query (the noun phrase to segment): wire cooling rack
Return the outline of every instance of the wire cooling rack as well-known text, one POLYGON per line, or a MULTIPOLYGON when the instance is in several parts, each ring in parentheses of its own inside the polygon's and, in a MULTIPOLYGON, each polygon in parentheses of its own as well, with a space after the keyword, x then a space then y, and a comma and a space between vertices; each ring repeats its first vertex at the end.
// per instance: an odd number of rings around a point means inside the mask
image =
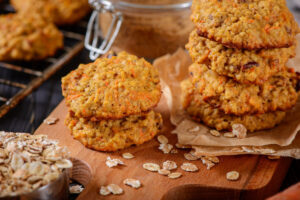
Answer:
MULTIPOLYGON (((58 51, 55 56, 45 59, 41 61, 27 62, 0 62, 0 118, 4 116, 8 111, 17 105, 20 101, 33 92, 33 90, 37 88, 50 77, 61 68, 71 59, 76 55, 82 50, 84 46, 84 42, 83 42, 87 24, 87 20, 83 20, 73 26, 63 27, 58 28, 63 32, 64 38, 64 48, 58 51)), ((14 12, 13 8, 6 1, 0 5, 0 14, 4 14, 14 12)))

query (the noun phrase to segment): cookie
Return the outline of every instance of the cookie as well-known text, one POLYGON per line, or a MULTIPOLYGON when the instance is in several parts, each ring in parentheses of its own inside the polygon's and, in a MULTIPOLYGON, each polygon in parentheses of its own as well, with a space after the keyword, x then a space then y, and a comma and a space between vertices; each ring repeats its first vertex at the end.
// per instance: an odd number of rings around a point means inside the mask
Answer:
POLYGON ((289 58, 295 57, 295 45, 287 48, 264 49, 258 50, 243 50, 228 48, 214 41, 205 38, 198 35, 195 29, 190 35, 189 42, 186 46, 193 61, 199 64, 204 64, 206 63, 209 68, 219 74, 230 77, 241 83, 248 84, 262 84, 272 76, 285 69, 285 65, 289 58))
POLYGON ((131 55, 125 52, 122 52, 117 55, 110 58, 98 58, 95 62, 88 64, 82 64, 75 70, 70 73, 62 79, 62 90, 67 104, 76 117, 82 117, 89 118, 93 121, 104 119, 119 119, 134 114, 145 112, 156 106, 160 99, 161 93, 160 81, 157 69, 153 67, 150 63, 133 55, 131 55))
POLYGON ((87 15, 90 10, 90 6, 89 5, 88 0, 37 0, 39 1, 33 0, 11 0, 11 3, 15 9, 19 12, 29 13, 32 12, 39 13, 47 19, 58 25, 73 24, 78 21, 86 15, 87 15))
POLYGON ((46 21, 38 15, 34 14, 26 14, 19 13, 15 14, 0 15, 0 61, 24 60, 26 61, 43 59, 50 56, 53 56, 57 50, 63 47, 63 35, 53 24, 46 21))
POLYGON ((248 131, 252 132, 272 128, 281 122, 284 118, 286 114, 284 111, 278 111, 270 112, 262 114, 242 115, 243 116, 229 115, 225 114, 224 112, 206 103, 201 99, 201 95, 193 94, 193 86, 190 80, 186 80, 181 83, 183 94, 183 105, 188 114, 196 121, 203 122, 208 126, 216 129, 220 131, 223 130, 227 130, 231 131, 233 124, 242 124, 246 127, 248 131))
POLYGON ((285 0, 194 0, 192 7, 192 20, 195 24, 198 30, 199 35, 221 43, 225 46, 232 48, 245 49, 276 48, 293 46, 295 36, 299 31, 298 26, 292 14, 288 9, 285 0))
POLYGON ((200 65, 196 64, 192 64, 189 69, 194 87, 195 94, 199 94, 203 96, 203 100, 215 108, 221 110, 226 114, 242 115, 249 114, 260 114, 277 110, 281 110, 283 111, 288 109, 295 105, 298 97, 296 89, 297 82, 296 78, 296 74, 290 71, 286 70, 273 76, 262 85, 252 85, 239 83, 228 77, 222 76, 211 70, 209 70, 207 66, 203 64, 200 65))
POLYGON ((65 123, 71 131, 72 136, 79 141, 85 146, 89 148, 101 151, 116 151, 134 145, 139 145, 144 143, 152 139, 159 131, 162 126, 162 118, 160 114, 153 111, 139 115, 133 115, 117 120, 104 120, 93 122, 83 118, 78 118, 69 114, 66 119, 65 123))

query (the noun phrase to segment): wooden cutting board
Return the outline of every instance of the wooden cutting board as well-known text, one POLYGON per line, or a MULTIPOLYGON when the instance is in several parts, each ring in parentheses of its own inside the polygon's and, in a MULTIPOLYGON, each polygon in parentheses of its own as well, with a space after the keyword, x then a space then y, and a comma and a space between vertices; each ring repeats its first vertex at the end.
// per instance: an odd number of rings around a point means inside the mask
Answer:
MULTIPOLYGON (((188 161, 184 159, 183 155, 188 150, 179 150, 179 154, 163 154, 158 148, 159 144, 156 139, 139 146, 130 148, 114 153, 106 153, 94 151, 86 148, 80 143, 72 138, 68 129, 64 124, 65 117, 68 113, 64 100, 52 113, 50 116, 59 118, 59 121, 53 125, 42 124, 34 134, 46 134, 49 138, 58 140, 61 145, 67 146, 71 153, 71 156, 86 162, 90 166, 81 168, 82 164, 77 166, 73 173, 73 178, 84 184, 86 188, 78 198, 83 200, 92 199, 126 199, 149 200, 157 200, 162 199, 166 200, 213 199, 226 199, 230 200, 239 199, 263 199, 277 192, 290 165, 292 159, 286 158, 282 158, 278 160, 270 160, 263 156, 254 156, 250 155, 236 156, 228 156, 220 157, 220 163, 208 171, 200 160, 196 161, 188 161), (144 162, 153 162, 161 165, 165 160, 174 160, 179 167, 183 162, 192 162, 198 166, 199 172, 192 173, 181 170, 180 167, 176 171, 184 173, 182 177, 178 179, 170 179, 157 173, 147 171, 141 167, 144 162), (99 196, 99 190, 100 186, 109 184, 114 183, 120 186, 124 189, 124 193, 120 195, 99 196), (125 166, 109 168, 104 164, 108 156, 115 158, 119 158, 125 162, 125 166), (123 180, 127 178, 132 178, 140 180, 143 186, 137 190, 123 184, 123 180), (234 170, 240 172, 240 179, 237 181, 228 181, 225 176, 226 172, 234 170), (120 156, 125 152, 131 152, 135 157, 134 159, 126 160, 120 156)), ((169 113, 165 103, 160 103, 157 109, 163 114, 164 122, 164 127, 162 131, 169 139, 170 143, 174 145, 177 142, 176 135, 171 134, 171 131, 174 127, 170 124, 169 117, 169 113)))

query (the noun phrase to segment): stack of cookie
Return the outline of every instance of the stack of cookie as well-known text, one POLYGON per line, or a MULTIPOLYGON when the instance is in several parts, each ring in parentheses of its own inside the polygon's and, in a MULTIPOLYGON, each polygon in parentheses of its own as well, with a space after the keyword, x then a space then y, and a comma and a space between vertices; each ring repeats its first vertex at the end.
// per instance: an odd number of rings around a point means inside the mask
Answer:
POLYGON ((186 46, 194 63, 189 67, 190 77, 182 83, 183 94, 183 106, 193 118, 219 130, 231 130, 232 125, 237 123, 242 124, 250 131, 254 131, 271 128, 282 121, 287 110, 291 109, 296 103, 298 97, 296 89, 298 77, 296 73, 284 66, 289 58, 295 57, 295 47, 296 43, 295 36, 298 32, 298 26, 288 9, 285 0, 194 0, 192 8, 192 20, 197 27, 190 35, 189 42, 186 46))
POLYGON ((102 151, 114 151, 128 147, 132 145, 139 145, 153 138, 159 131, 162 126, 162 116, 152 110, 159 102, 161 95, 160 79, 157 71, 150 63, 121 51, 117 56, 100 58, 93 63, 87 64, 82 64, 76 69, 62 79, 62 88, 66 103, 69 108, 69 114, 65 122, 71 131, 73 137, 89 148, 102 151))

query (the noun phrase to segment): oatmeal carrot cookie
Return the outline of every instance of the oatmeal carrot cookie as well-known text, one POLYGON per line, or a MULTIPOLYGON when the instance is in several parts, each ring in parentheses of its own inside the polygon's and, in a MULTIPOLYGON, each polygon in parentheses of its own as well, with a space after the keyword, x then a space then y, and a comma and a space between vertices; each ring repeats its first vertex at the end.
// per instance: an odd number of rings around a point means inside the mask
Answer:
POLYGON ((150 140, 157 134, 162 126, 162 118, 160 114, 153 111, 137 115, 133 115, 117 120, 104 120, 93 122, 87 120, 83 118, 78 118, 69 114, 66 119, 65 123, 71 131, 71 133, 75 139, 80 141, 84 145, 89 148, 101 151, 116 151, 128 147, 132 145, 138 145, 150 140))
POLYGON ((248 84, 252 83, 257 84, 262 84, 272 76, 277 73, 285 69, 285 65, 289 58, 295 57, 295 45, 287 48, 264 49, 258 50, 243 50, 228 48, 214 41, 205 38, 198 35, 195 29, 190 35, 189 42, 186 46, 194 62, 201 64, 207 63, 208 67, 219 74, 233 78, 238 82, 248 84))
POLYGON ((219 75, 213 71, 208 69, 209 68, 205 65, 192 64, 189 69, 191 76, 192 82, 195 88, 195 93, 203 96, 203 100, 215 108, 221 110, 226 114, 244 115, 245 114, 255 114, 275 111, 276 110, 286 110, 292 107, 296 103, 298 96, 296 90, 296 74, 287 70, 279 73, 273 76, 262 85, 255 85, 241 84, 229 78, 219 75))
POLYGON ((11 0, 13 7, 19 12, 29 13, 32 12, 38 13, 42 15, 46 18, 58 25, 72 24, 76 22, 85 16, 90 10, 88 0, 11 0))
POLYGON ((43 59, 49 56, 53 56, 55 54, 56 50, 63 47, 63 36, 61 32, 52 24, 47 22, 42 18, 34 13, 25 15, 21 13, 14 14, 0 15, 0 61, 21 60, 27 60, 25 61, 43 59))
POLYGON ((202 100, 201 95, 193 93, 193 85, 189 79, 182 82, 181 86, 183 91, 183 105, 188 114, 195 120, 204 123, 208 126, 214 128, 218 130, 231 130, 232 124, 242 124, 246 127, 248 131, 252 132, 260 130, 269 129, 275 126, 281 122, 284 118, 286 114, 284 111, 278 111, 270 112, 262 114, 242 115, 243 116, 229 115, 225 114, 224 112, 206 103, 202 100))
POLYGON ((76 117, 84 117, 89 118, 93 121, 104 119, 119 119, 130 115, 148 111, 157 105, 161 96, 161 90, 158 72, 152 65, 143 59, 138 58, 125 52, 122 52, 111 58, 100 58, 93 63, 87 64, 82 64, 76 69, 62 79, 62 88, 67 104, 76 117))
POLYGON ((285 0, 193 0, 192 12, 193 12, 191 17, 196 26, 199 31, 199 35, 221 43, 227 47, 243 49, 251 49, 272 48, 287 47, 293 45, 295 36, 298 32, 298 26, 293 16, 287 8, 285 0))

